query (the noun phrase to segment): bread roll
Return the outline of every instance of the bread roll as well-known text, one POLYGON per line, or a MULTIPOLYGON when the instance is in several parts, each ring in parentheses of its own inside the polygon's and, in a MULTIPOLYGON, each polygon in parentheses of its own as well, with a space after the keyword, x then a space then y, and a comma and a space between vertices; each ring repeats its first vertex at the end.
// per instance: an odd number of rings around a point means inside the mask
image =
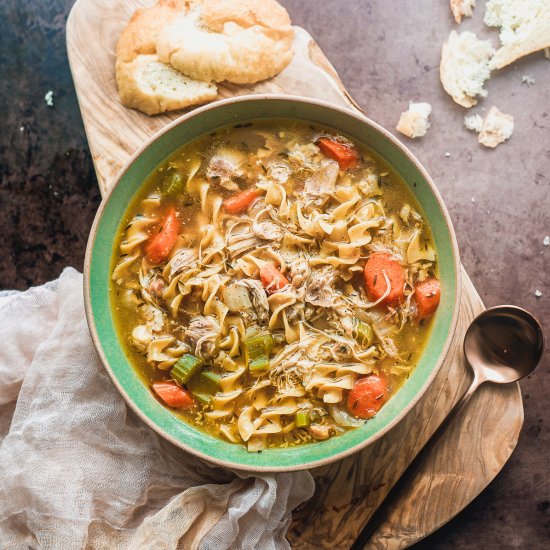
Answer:
POLYGON ((191 10, 178 16, 174 22, 161 30, 157 40, 157 51, 160 59, 193 78, 206 81, 228 81, 240 84, 254 83, 271 77, 279 73, 292 59, 292 46, 294 34, 287 11, 274 0, 199 0, 193 6, 191 10))
POLYGON ((187 0, 160 0, 157 4, 150 8, 137 11, 121 34, 117 45, 116 58, 116 78, 121 102, 128 107, 134 108, 150 115, 183 108, 215 99, 217 95, 217 87, 210 82, 193 80, 167 64, 160 61, 156 53, 156 40, 161 29, 174 21, 177 17, 189 12, 192 3, 187 0))

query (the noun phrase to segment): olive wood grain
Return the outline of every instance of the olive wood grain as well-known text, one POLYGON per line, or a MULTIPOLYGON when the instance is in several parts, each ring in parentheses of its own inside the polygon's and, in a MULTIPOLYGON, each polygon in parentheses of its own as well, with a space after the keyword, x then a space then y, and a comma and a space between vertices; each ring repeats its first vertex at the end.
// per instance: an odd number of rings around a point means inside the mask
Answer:
MULTIPOLYGON (((406 418, 383 438, 360 453, 331 465, 312 471, 317 483, 315 496, 295 513, 288 537, 294 549, 329 549, 349 547, 380 502, 425 441, 436 428, 467 385, 467 372, 463 363, 462 340, 467 324, 485 307, 466 273, 462 270, 462 298, 460 319, 451 349, 440 372, 425 395, 406 418)), ((518 384, 507 387, 484 386, 436 447, 367 547, 379 549, 399 549, 414 543, 447 522, 476 497, 499 472, 515 447, 523 421, 523 407, 518 384)), ((114 54, 117 37, 136 8, 151 5, 152 0, 77 0, 67 23, 67 47, 72 74, 99 183, 103 195, 128 157, 155 132, 170 121, 180 116, 181 112, 151 117, 123 107, 118 101, 114 72, 114 54)), ((296 26, 295 53, 293 61, 283 72, 271 80, 251 86, 221 85, 219 97, 227 97, 249 93, 287 93, 319 98, 352 108, 359 108, 344 88, 332 66, 306 31, 296 26)))

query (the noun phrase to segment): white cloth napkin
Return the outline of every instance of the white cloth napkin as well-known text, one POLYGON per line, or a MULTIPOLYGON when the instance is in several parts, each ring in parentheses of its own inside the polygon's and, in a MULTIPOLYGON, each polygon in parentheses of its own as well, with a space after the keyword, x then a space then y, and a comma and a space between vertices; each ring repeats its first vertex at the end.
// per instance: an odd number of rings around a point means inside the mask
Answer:
POLYGON ((177 549, 221 550, 226 549, 289 549, 285 536, 292 509, 312 496, 315 485, 309 472, 258 475, 234 472, 209 465, 166 442, 139 420, 129 409, 110 381, 94 350, 85 320, 81 273, 66 268, 59 280, 21 293, 0 293, 0 548, 19 549, 177 549))

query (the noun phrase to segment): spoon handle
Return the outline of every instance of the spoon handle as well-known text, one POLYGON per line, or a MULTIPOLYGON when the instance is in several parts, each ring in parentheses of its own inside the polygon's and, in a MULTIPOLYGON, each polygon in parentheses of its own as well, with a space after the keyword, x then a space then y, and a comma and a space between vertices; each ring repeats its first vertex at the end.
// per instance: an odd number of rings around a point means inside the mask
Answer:
POLYGON ((409 483, 418 471, 425 457, 432 451, 434 447, 453 420, 465 407, 474 393, 483 381, 475 375, 467 390, 452 408, 448 414, 404 471, 370 518, 349 550, 362 550, 387 517, 388 510, 390 510, 404 489, 409 483))

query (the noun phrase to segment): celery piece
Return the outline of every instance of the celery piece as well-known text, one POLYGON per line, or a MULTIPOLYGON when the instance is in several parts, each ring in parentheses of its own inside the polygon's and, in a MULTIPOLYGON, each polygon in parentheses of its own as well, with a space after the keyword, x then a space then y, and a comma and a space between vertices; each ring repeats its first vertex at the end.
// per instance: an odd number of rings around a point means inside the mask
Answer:
POLYGON ((249 338, 244 341, 245 356, 246 360, 249 365, 258 359, 262 359, 268 363, 268 359, 274 345, 274 341, 272 335, 269 333, 262 333, 249 338))
POLYGON ((194 394, 192 395, 198 394, 213 395, 217 393, 219 388, 219 381, 221 376, 211 371, 205 371, 203 370, 190 379, 187 385, 188 389, 194 394))
POLYGON ((309 426, 311 422, 310 419, 309 412, 307 411, 301 410, 296 412, 295 419, 295 425, 297 428, 301 428, 309 426))
POLYGON ((202 371, 201 374, 201 378, 206 381, 208 381, 213 388, 217 391, 221 377, 220 375, 215 373, 211 371, 202 371))
POLYGON ((373 330, 370 324, 360 321, 359 320, 355 328, 355 337, 358 342, 364 347, 368 347, 372 345, 374 339, 374 335, 373 330))
POLYGON ((269 358, 264 355, 257 357, 249 362, 248 366, 251 373, 257 373, 262 372, 268 369, 269 365, 269 358))
POLYGON ((204 405, 208 405, 211 401, 213 396, 208 394, 204 394, 199 392, 192 392, 193 397, 197 399, 199 401, 204 405))
POLYGON ((198 373, 203 366, 203 361, 190 354, 185 354, 173 365, 171 372, 171 376, 174 380, 182 385, 187 383, 196 373, 198 373))

